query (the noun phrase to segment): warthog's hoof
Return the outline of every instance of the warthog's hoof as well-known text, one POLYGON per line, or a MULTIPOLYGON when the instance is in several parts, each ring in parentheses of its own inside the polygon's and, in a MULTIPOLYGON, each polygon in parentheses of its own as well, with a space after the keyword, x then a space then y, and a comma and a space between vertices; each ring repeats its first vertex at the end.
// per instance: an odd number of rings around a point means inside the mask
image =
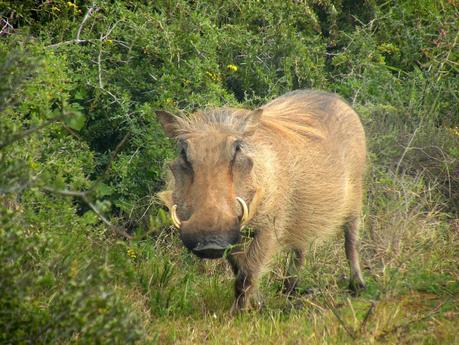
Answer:
POLYGON ((349 284, 349 290, 350 290, 352 295, 354 296, 358 296, 362 290, 363 291, 366 287, 366 286, 364 282, 360 280, 354 281, 356 280, 351 280, 349 284))
POLYGON ((255 293, 254 295, 246 296, 245 297, 239 296, 234 302, 232 306, 230 311, 231 315, 235 316, 241 313, 253 311, 258 311, 262 310, 265 306, 265 304, 262 299, 259 293, 255 293))
POLYGON ((295 277, 288 277, 290 278, 286 278, 283 283, 282 293, 288 296, 294 295, 297 293, 298 285, 298 279, 295 277))

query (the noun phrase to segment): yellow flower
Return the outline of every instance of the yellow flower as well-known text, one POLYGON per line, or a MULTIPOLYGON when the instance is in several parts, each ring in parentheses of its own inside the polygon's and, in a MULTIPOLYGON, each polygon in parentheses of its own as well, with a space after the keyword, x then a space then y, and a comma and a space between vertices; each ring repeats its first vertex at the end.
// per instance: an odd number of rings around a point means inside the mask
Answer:
POLYGON ((67 5, 68 7, 72 7, 76 10, 78 7, 76 4, 69 1, 68 0, 67 5))
POLYGON ((227 67, 227 69, 233 72, 235 72, 239 69, 238 68, 236 65, 232 64, 229 64, 225 67, 227 67))
POLYGON ((137 254, 135 250, 132 248, 128 248, 127 253, 127 254, 131 259, 135 260, 137 258, 137 254))
POLYGON ((456 136, 459 136, 459 127, 457 126, 455 127, 448 128, 448 131, 452 134, 456 136))
POLYGON ((219 75, 215 73, 211 72, 206 72, 207 75, 214 81, 219 81, 221 79, 219 75))
POLYGON ((54 6, 50 9, 53 11, 61 12, 60 11, 60 9, 58 7, 54 6))
POLYGON ((113 44, 113 40, 109 39, 107 39, 106 42, 108 44, 113 44))

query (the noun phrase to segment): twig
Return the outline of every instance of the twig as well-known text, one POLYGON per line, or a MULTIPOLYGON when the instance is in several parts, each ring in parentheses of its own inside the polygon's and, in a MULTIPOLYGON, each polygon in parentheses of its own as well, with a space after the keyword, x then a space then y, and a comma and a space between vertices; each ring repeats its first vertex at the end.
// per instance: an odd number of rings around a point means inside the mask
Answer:
POLYGON ((9 32, 14 30, 14 27, 9 23, 8 18, 1 18, 0 23, 0 25, 4 25, 3 26, 0 31, 0 36, 5 35, 11 34, 9 32))
POLYGON ((66 41, 65 41, 53 44, 46 46, 46 48, 50 48, 52 49, 57 48, 61 46, 73 44, 79 44, 83 45, 84 44, 91 43, 99 41, 99 39, 89 39, 81 40, 74 39, 66 41))
POLYGON ((118 20, 118 21, 114 23, 112 27, 110 28, 109 29, 105 35, 101 36, 101 38, 100 38, 102 41, 108 39, 108 37, 109 37, 111 33, 115 28, 121 20, 118 20))
POLYGON ((374 301, 371 301, 371 304, 362 322, 358 331, 360 334, 364 331, 369 320, 374 313, 375 308, 376 304, 374 301))
POLYGON ((86 196, 87 192, 76 191, 62 190, 57 190, 46 186, 42 188, 43 190, 48 192, 62 195, 66 196, 79 197, 83 198, 86 196))
POLYGON ((354 340, 357 338, 356 335, 355 331, 349 327, 348 326, 343 320, 340 316, 338 312, 334 306, 327 300, 327 296, 324 294, 325 300, 324 298, 325 303, 327 306, 333 313, 341 325, 351 338, 354 340))
POLYGON ((75 44, 84 44, 94 42, 100 40, 94 39, 81 39, 81 34, 84 26, 88 19, 95 13, 100 9, 93 3, 93 5, 89 8, 84 17, 78 29, 75 39, 69 40, 46 46, 46 48, 50 48, 53 49, 64 45, 75 44))
POLYGON ((66 130, 74 137, 78 140, 81 141, 83 141, 83 137, 82 139, 74 130, 69 127, 64 123, 62 123, 62 127, 66 130))
POLYGON ((420 129, 421 125, 421 123, 415 130, 412 135, 402 155, 397 164, 395 172, 395 176, 398 176, 399 169, 402 162, 404 158, 408 152, 418 130, 420 129))
POLYGON ((76 41, 80 41, 80 37, 83 27, 85 23, 90 17, 92 14, 98 11, 98 8, 95 7, 95 3, 93 3, 93 5, 89 8, 82 21, 77 32, 76 39, 76 41))
MULTIPOLYGON (((99 52, 97 61, 98 67, 98 73, 99 87, 102 89, 104 89, 104 86, 102 78, 101 58, 102 52, 102 48, 100 45, 99 50, 99 52)), ((102 43, 102 35, 100 39, 102 43)))
POLYGON ((46 186, 42 188, 44 191, 71 197, 77 197, 84 201, 95 213, 103 223, 120 235, 129 240, 133 240, 133 236, 129 235, 125 230, 111 223, 100 211, 91 201, 88 196, 93 192, 95 188, 105 177, 107 173, 110 169, 112 165, 113 161, 121 149, 127 141, 129 137, 129 133, 127 133, 120 142, 116 146, 104 171, 87 191, 58 190, 46 186))
POLYGON ((107 92, 115 101, 119 103, 117 98, 110 91, 106 90, 105 89, 102 77, 102 58, 101 60, 102 52, 102 42, 106 40, 117 25, 119 22, 118 20, 107 32, 105 35, 100 34, 100 37, 99 42, 100 40, 99 48, 99 52, 97 60, 98 70, 98 77, 99 85, 100 89, 101 89, 107 92))

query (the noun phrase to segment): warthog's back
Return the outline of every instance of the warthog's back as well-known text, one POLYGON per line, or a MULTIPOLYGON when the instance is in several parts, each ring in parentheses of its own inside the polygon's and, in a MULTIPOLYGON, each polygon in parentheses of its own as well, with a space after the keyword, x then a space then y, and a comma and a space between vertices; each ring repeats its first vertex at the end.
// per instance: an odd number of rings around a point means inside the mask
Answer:
POLYGON ((295 91, 274 100, 263 107, 261 126, 252 140, 260 146, 256 159, 258 168, 257 174, 265 187, 265 202, 260 208, 259 217, 254 221, 265 222, 263 216, 272 215, 281 226, 287 230, 289 236, 282 236, 286 242, 301 241, 313 238, 320 238, 332 233, 350 217, 360 212, 362 199, 362 186, 366 157, 365 138, 363 128, 357 115, 348 104, 339 97, 333 94, 315 91, 295 91))

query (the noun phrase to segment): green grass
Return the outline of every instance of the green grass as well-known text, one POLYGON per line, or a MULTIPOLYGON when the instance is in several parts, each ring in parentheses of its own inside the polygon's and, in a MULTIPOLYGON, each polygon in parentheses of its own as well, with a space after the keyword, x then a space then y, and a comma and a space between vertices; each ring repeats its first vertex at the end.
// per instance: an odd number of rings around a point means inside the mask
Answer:
MULTIPOLYGON (((395 210, 409 204, 402 212, 388 212, 370 200, 367 208, 374 211, 367 214, 361 243, 362 261, 367 287, 358 297, 352 297, 346 288, 348 269, 341 236, 319 246, 311 246, 300 274, 299 294, 287 299, 280 291, 285 269, 285 255, 279 255, 272 266, 272 270, 263 278, 260 289, 261 308, 235 316, 229 314, 233 297, 233 278, 229 268, 223 261, 200 261, 186 252, 174 232, 166 229, 158 235, 158 243, 146 241, 137 246, 136 273, 155 286, 154 292, 137 283, 128 288, 122 287, 129 304, 135 304, 139 313, 144 315, 144 327, 160 344, 193 344, 197 343, 220 344, 304 344, 371 344, 375 343, 404 344, 456 344, 459 340, 459 270, 458 266, 459 236, 456 223, 440 212, 422 211, 435 209, 435 203, 429 192, 400 194, 396 188, 386 194, 385 202, 388 209, 395 210), (159 254, 151 255, 152 249, 159 254)), ((406 187, 414 181, 407 177, 397 183, 406 187)))
MULTIPOLYGON (((306 264, 300 274, 299 294, 289 298, 281 294, 280 289, 285 268, 285 255, 280 255, 272 266, 272 271, 263 278, 260 290, 261 307, 241 315, 231 316, 230 311, 233 296, 233 278, 228 266, 222 261, 200 261, 186 253, 175 233, 166 230, 158 236, 158 244, 151 240, 133 244, 138 252, 134 265, 138 281, 128 286, 119 286, 128 304, 133 306, 143 318, 146 333, 162 344, 193 344, 197 343, 220 344, 304 344, 370 344, 374 343, 407 344, 453 344, 459 341, 457 330, 459 323, 459 274, 458 263, 459 235, 455 229, 438 220, 439 214, 420 214, 413 211, 410 219, 394 219, 394 215, 387 213, 368 214, 366 224, 386 226, 389 221, 393 227, 386 230, 398 234, 397 243, 393 243, 393 237, 373 239, 374 234, 367 227, 362 234, 362 262, 368 288, 357 297, 352 297, 346 288, 348 270, 341 236, 318 247, 311 246, 306 259, 306 264), (164 240, 168 245, 164 251, 164 240)), ((389 202, 400 205, 407 200, 388 198, 389 202)), ((413 209, 419 207, 424 200, 419 197, 413 209)))
MULTIPOLYGON (((394 343, 453 344, 458 342, 457 328, 459 324, 459 292, 457 258, 455 253, 445 254, 444 246, 458 246, 457 236, 452 242, 432 241, 413 243, 412 250, 416 252, 406 251, 401 255, 380 257, 382 263, 369 267, 365 264, 373 259, 364 255, 363 259, 368 287, 359 297, 352 297, 345 288, 342 278, 347 272, 341 241, 333 242, 311 254, 315 268, 306 267, 302 270, 300 290, 306 287, 313 288, 313 294, 287 298, 278 291, 282 275, 282 260, 274 265, 273 271, 264 278, 260 292, 263 302, 262 308, 241 315, 231 316, 230 309, 233 297, 232 290, 232 275, 228 268, 217 262, 194 262, 191 269, 178 258, 172 257, 175 278, 160 288, 165 295, 172 294, 176 305, 164 305, 159 311, 157 302, 151 307, 151 300, 155 295, 141 292, 141 298, 144 302, 137 306, 139 312, 145 315, 145 327, 161 344, 193 344, 197 343, 220 344, 280 344, 301 344, 306 342, 313 344, 394 343), (429 244, 429 250, 420 251, 417 247, 429 244), (187 298, 179 298, 185 294, 187 298)), ((126 292, 129 303, 139 303, 138 286, 135 284, 133 296, 126 292)), ((373 245, 364 237, 363 246, 373 245)), ((435 226, 423 230, 435 232, 435 226)), ((182 257, 178 246, 176 255, 182 257)))

